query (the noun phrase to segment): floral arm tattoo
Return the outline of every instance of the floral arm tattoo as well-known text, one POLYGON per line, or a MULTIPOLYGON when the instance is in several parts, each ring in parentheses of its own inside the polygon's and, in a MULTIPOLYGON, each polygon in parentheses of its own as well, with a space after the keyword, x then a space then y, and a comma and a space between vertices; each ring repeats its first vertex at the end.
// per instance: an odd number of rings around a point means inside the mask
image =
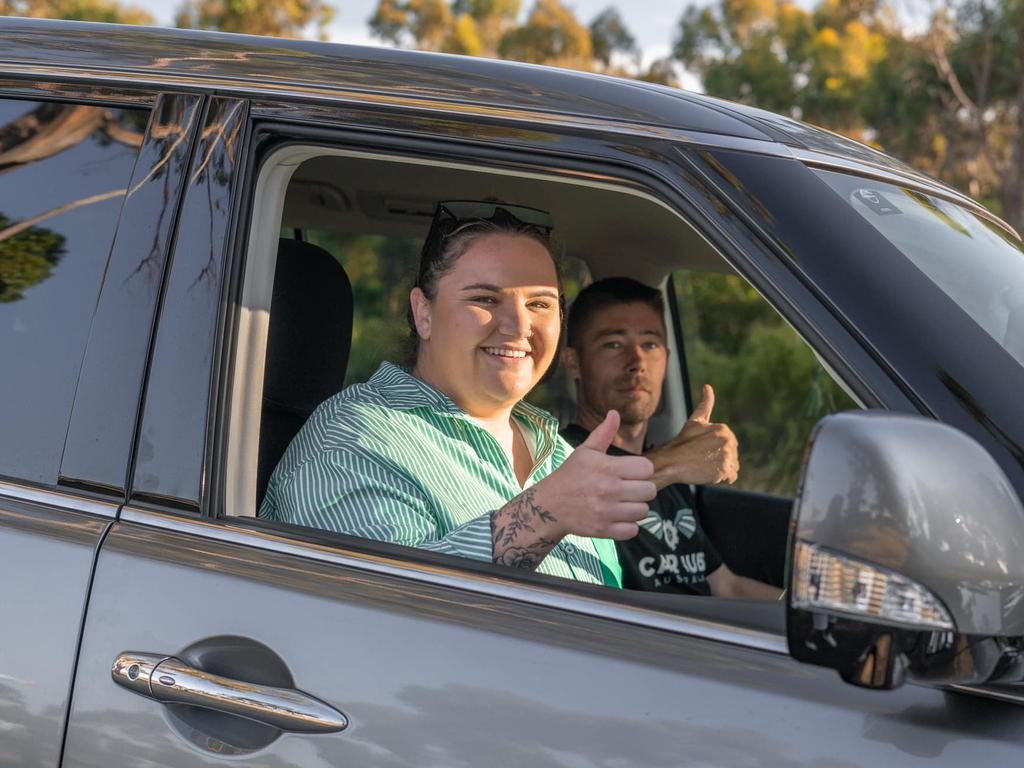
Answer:
POLYGON ((537 503, 533 488, 526 490, 503 507, 492 513, 491 521, 493 545, 493 561, 498 564, 533 570, 558 542, 556 538, 545 537, 537 530, 557 521, 556 517, 537 503))

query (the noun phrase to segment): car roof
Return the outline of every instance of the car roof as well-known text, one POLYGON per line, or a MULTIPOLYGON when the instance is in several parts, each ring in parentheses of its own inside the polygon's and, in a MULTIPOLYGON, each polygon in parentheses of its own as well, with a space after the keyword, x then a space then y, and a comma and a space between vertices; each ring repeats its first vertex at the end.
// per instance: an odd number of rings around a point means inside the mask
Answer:
POLYGON ((833 133, 778 114, 666 86, 572 70, 476 57, 205 31, 7 17, 0 17, 0 70, 8 76, 51 76, 67 80, 132 83, 138 85, 184 87, 315 101, 370 101, 397 106, 476 114, 494 118, 553 122, 598 130, 659 136, 687 143, 790 156, 827 167, 837 164, 851 171, 910 181, 979 209, 977 203, 882 152, 833 133))

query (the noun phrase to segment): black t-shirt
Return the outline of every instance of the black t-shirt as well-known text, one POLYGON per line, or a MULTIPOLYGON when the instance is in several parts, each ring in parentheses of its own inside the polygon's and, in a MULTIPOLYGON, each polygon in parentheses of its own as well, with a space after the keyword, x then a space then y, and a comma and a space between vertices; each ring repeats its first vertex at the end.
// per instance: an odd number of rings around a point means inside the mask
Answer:
MULTIPOLYGON (((627 589, 688 594, 711 595, 706 576, 722 566, 722 559, 703 530, 695 513, 692 493, 687 485, 675 484, 664 487, 651 502, 648 516, 639 522, 639 534, 631 540, 615 542, 623 571, 623 587, 627 589)), ((571 445, 577 446, 587 438, 590 432, 575 424, 569 424, 560 433, 571 445)), ((633 455, 614 446, 609 446, 608 453, 612 455, 633 455)))

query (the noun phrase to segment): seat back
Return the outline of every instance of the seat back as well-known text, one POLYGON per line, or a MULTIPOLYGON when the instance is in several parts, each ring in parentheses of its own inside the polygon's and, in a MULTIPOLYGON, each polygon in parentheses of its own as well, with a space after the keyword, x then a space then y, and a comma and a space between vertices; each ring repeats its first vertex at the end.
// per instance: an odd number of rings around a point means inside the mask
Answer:
POLYGON ((282 239, 279 244, 270 313, 264 383, 257 480, 257 504, 261 503, 271 474, 288 445, 318 405, 343 387, 351 345, 353 317, 353 296, 351 284, 345 270, 333 256, 322 248, 302 241, 282 239))

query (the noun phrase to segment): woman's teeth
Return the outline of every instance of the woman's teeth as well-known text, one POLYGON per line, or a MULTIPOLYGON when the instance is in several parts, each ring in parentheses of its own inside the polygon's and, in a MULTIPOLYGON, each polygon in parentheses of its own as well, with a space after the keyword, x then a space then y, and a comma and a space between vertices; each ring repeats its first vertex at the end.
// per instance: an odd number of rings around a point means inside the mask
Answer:
POLYGON ((525 351, 498 347, 484 347, 483 350, 490 355, 512 358, 525 358, 529 354, 525 351))

